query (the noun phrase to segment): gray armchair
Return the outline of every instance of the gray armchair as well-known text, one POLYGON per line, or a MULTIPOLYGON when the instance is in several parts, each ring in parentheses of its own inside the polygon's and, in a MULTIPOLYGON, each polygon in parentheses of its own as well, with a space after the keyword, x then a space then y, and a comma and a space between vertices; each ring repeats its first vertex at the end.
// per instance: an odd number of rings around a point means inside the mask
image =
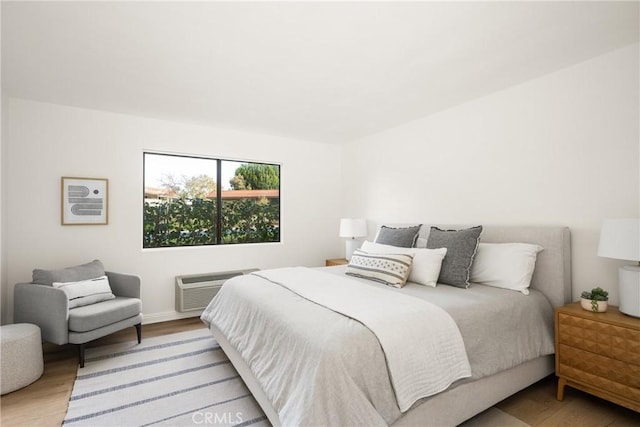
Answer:
MULTIPOLYGON (((80 367, 84 367, 85 344, 91 341, 132 326, 136 327, 138 343, 141 343, 141 323, 140 276, 110 272, 104 272, 108 278, 110 287, 116 298, 69 309, 69 299, 63 290, 46 284, 28 283, 17 283, 14 290, 14 323, 30 323, 40 326, 43 341, 61 345, 69 343, 78 345, 80 367)), ((68 269, 56 271, 68 273, 68 269)), ((90 266, 91 263, 79 267, 90 266)), ((34 274, 34 282, 36 278, 36 270, 34 274)), ((85 277, 76 280, 85 280, 85 277)))

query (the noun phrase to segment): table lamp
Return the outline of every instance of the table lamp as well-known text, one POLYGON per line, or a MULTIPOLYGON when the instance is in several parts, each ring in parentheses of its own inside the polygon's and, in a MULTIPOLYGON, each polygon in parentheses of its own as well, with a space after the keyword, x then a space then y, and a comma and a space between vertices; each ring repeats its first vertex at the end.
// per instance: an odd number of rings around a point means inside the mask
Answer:
POLYGON ((620 312, 635 317, 640 317, 640 218, 625 218, 623 219, 605 219, 601 230, 598 251, 598 256, 617 259, 635 261, 635 265, 622 266, 619 270, 619 284, 620 312))
POLYGON ((346 243, 345 259, 349 260, 355 250, 359 246, 359 241, 355 238, 365 237, 367 234, 366 220, 361 218, 344 218, 340 220, 340 224, 339 237, 347 238, 346 243))

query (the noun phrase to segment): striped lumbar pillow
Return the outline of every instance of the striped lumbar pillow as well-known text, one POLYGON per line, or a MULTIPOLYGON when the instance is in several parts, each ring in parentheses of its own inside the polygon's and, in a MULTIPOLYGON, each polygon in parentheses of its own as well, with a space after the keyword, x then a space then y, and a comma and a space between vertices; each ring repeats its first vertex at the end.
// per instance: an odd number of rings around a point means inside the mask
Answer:
POLYGON ((65 292, 69 301, 69 308, 73 308, 88 305, 107 300, 114 299, 115 297, 111 290, 107 276, 102 276, 97 278, 74 282, 53 282, 52 286, 65 292))
POLYGON ((403 287, 407 280, 413 259, 413 254, 373 254, 360 250, 356 250, 352 256, 346 270, 346 274, 354 276, 377 281, 396 287, 403 287))

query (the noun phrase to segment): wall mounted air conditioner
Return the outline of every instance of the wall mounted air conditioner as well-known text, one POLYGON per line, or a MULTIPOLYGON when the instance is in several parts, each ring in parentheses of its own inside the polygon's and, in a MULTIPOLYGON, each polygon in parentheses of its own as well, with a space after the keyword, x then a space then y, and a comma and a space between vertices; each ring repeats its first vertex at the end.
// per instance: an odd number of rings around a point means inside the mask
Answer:
POLYGON ((186 275, 176 276, 175 283, 175 309, 179 312, 186 312, 204 309, 218 292, 226 280, 236 276, 247 274, 258 270, 256 267, 250 269, 200 274, 186 275))

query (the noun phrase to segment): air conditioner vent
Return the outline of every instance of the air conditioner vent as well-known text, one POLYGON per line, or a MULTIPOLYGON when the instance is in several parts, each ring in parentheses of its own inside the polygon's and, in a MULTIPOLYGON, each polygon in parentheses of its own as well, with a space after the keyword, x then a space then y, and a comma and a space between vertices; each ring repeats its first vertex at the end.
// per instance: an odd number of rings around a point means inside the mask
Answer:
POLYGON ((182 284, 195 284, 205 282, 224 280, 243 274, 247 274, 244 272, 246 271, 250 272, 255 270, 244 270, 240 271, 236 271, 216 273, 206 274, 201 275, 183 276, 177 276, 182 278, 182 284))
POLYGON ((175 305, 176 311, 181 312, 200 310, 205 308, 221 288, 225 281, 233 277, 250 273, 259 269, 252 268, 250 269, 210 273, 189 275, 176 276, 175 299, 175 305))

